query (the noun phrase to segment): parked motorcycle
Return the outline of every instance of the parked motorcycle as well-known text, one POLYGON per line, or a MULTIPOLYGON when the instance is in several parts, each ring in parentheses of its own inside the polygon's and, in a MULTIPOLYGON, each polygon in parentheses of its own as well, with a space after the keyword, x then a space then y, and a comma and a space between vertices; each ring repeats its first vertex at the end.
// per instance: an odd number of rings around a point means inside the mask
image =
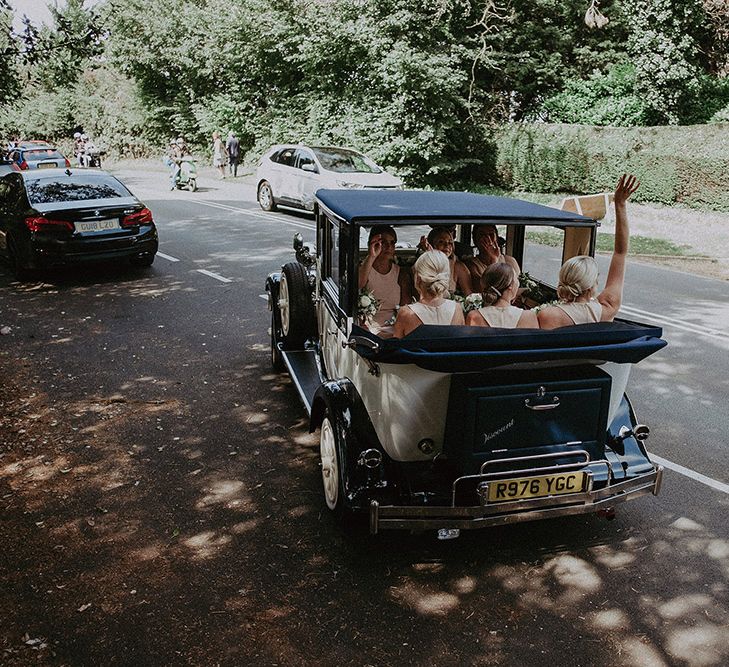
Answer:
POLYGON ((87 161, 87 166, 92 167, 101 168, 102 164, 102 157, 106 155, 105 151, 94 149, 90 151, 87 149, 86 155, 87 161))
POLYGON ((102 164, 102 157, 106 155, 106 151, 98 148, 91 140, 87 140, 77 147, 77 160, 80 166, 90 168, 101 168, 102 164))

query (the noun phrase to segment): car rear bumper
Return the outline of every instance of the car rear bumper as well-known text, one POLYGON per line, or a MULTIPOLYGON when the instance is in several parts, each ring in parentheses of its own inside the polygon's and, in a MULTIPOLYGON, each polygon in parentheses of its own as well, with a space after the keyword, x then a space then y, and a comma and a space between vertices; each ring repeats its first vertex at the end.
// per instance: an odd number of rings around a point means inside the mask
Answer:
POLYGON ((599 489, 571 495, 495 503, 490 505, 462 507, 428 506, 383 506, 374 500, 370 503, 369 512, 370 533, 375 534, 384 529, 426 530, 431 529, 473 529, 564 516, 586 514, 609 509, 619 503, 650 494, 657 495, 660 490, 663 472, 663 466, 654 466, 653 471, 599 489))
POLYGON ((146 233, 115 238, 84 239, 83 242, 66 241, 54 242, 31 242, 30 264, 32 268, 48 268, 54 266, 131 259, 154 255, 158 249, 158 239, 156 230, 151 230, 146 233))

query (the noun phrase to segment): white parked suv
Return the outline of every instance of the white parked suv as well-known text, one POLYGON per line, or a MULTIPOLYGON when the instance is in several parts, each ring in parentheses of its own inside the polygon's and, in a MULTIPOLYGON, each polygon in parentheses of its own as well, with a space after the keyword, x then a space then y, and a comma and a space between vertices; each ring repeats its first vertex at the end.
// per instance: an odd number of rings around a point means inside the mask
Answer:
POLYGON ((298 145, 275 145, 265 153, 258 164, 256 173, 258 202, 265 211, 275 210, 278 205, 309 210, 314 209, 314 195, 318 189, 402 189, 403 184, 401 180, 384 170, 368 157, 352 149, 337 147, 321 147, 298 145))

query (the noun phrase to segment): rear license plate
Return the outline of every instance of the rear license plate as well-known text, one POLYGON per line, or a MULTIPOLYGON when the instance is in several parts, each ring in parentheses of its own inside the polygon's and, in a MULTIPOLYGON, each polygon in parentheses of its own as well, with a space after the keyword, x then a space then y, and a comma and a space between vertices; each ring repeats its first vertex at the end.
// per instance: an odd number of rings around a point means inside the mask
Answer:
POLYGON ((41 169, 48 168, 57 168, 58 166, 56 162, 51 162, 53 163, 38 163, 37 168, 41 169))
POLYGON ((569 494, 582 492, 585 488, 588 474, 584 472, 568 472, 542 476, 493 481, 488 483, 488 502, 502 502, 516 500, 569 494))
POLYGON ((77 232, 91 232, 111 230, 120 229, 118 218, 112 219, 91 221, 75 222, 75 228, 77 232))

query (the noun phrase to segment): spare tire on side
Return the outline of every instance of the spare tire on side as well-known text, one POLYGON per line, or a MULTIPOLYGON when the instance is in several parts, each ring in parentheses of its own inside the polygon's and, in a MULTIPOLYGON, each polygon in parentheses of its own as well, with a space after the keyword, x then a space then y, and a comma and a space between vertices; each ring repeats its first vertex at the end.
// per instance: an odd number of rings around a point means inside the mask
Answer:
POLYGON ((290 262, 283 266, 279 287, 278 307, 281 330, 281 342, 284 350, 303 349, 306 340, 315 334, 315 316, 307 270, 303 265, 297 262, 290 262))

